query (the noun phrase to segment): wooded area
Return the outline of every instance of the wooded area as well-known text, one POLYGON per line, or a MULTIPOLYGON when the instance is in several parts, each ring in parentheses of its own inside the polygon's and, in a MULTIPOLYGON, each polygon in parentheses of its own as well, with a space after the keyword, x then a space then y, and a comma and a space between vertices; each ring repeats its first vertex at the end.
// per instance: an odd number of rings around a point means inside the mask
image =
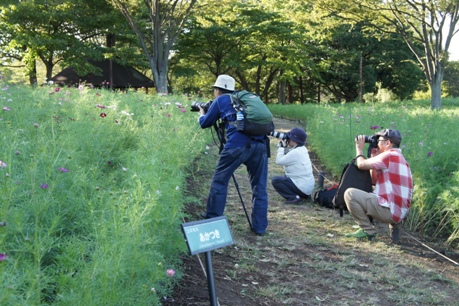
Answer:
POLYGON ((223 73, 236 77, 238 89, 246 89, 260 94, 266 103, 304 103, 370 101, 383 100, 382 93, 390 93, 390 99, 411 99, 416 91, 430 89, 431 109, 441 109, 441 96, 458 96, 459 62, 449 60, 452 39, 459 30, 459 0, 336 1, 332 0, 244 1, 173 0, 133 1, 109 0, 95 2, 90 0, 4 0, 0 6, 0 55, 5 76, 11 74, 10 65, 19 63, 30 84, 41 84, 64 68, 74 67, 80 75, 98 72, 88 61, 110 59, 120 64, 133 66, 153 78, 157 93, 180 92, 205 95, 216 76, 223 73), (45 76, 37 75, 37 67, 41 62, 45 68, 45 76), (106 36, 115 37, 114 44, 106 44, 106 36))

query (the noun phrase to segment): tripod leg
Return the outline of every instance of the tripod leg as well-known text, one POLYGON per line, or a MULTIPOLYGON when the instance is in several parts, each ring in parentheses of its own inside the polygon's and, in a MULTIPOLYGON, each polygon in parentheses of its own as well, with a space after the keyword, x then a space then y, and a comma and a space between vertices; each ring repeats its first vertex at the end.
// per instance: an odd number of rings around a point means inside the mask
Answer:
POLYGON ((243 208, 248 222, 251 230, 253 230, 253 228, 249 217, 243 200, 242 196, 240 192, 239 186, 237 182, 234 174, 232 174, 232 177, 236 188, 241 202, 243 208))

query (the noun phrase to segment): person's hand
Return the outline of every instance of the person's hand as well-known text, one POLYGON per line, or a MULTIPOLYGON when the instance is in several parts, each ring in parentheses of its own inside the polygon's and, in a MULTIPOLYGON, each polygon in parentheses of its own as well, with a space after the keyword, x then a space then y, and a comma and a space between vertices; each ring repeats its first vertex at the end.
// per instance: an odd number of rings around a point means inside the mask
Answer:
POLYGON ((198 104, 199 110, 199 112, 200 116, 204 116, 205 114, 205 112, 203 108, 199 105, 198 104))
POLYGON ((372 148, 370 155, 371 154, 370 156, 373 157, 377 156, 379 153, 379 149, 377 148, 372 148))
POLYGON ((281 139, 281 142, 283 146, 283 147, 287 147, 288 145, 288 140, 287 139, 283 139, 282 141, 281 139))
POLYGON ((355 140, 356 144, 356 149, 359 151, 363 151, 365 144, 365 136, 363 135, 358 135, 355 140))
POLYGON ((278 142, 278 147, 280 148, 284 148, 283 142, 281 141, 278 142))

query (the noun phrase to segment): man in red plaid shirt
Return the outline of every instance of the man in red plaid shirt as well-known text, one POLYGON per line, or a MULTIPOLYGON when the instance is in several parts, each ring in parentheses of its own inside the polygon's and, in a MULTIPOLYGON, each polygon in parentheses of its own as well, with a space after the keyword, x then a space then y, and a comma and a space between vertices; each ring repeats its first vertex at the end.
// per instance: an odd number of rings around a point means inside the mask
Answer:
POLYGON ((369 193, 358 189, 352 188, 347 189, 343 196, 350 213, 359 226, 359 230, 346 236, 355 238, 373 240, 376 234, 376 230, 374 225, 372 219, 378 220, 384 223, 388 223, 393 243, 398 243, 399 239, 399 223, 406 218, 410 208, 413 186, 412 176, 409 164, 406 161, 399 147, 402 139, 400 132, 398 130, 386 129, 375 134, 379 136, 377 148, 373 149, 371 154, 371 158, 366 159, 363 155, 363 151, 365 143, 365 135, 360 135, 356 137, 356 164, 360 170, 371 170, 372 181, 375 186, 373 192, 369 193))

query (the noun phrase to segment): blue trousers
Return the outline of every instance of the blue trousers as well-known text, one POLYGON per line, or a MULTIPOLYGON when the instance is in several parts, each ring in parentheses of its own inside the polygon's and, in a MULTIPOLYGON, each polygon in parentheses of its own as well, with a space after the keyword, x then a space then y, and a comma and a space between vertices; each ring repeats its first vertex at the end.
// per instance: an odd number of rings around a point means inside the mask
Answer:
POLYGON ((268 175, 268 165, 266 144, 261 142, 252 142, 249 147, 245 146, 233 148, 223 149, 220 155, 219 161, 214 173, 207 202, 207 216, 211 218, 223 215, 226 203, 229 182, 235 170, 242 164, 246 166, 251 187, 252 193, 252 211, 251 215, 252 221, 252 230, 258 234, 264 234, 268 225, 267 215, 268 207, 267 181, 268 175))

